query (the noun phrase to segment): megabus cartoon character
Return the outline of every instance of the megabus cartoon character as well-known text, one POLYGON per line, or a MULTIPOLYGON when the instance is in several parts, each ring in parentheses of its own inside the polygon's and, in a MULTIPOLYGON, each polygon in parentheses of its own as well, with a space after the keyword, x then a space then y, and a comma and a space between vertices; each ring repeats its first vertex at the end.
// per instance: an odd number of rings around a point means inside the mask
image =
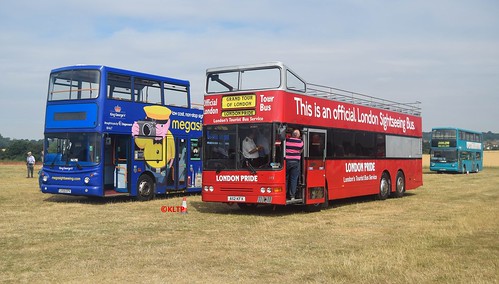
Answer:
POLYGON ((170 119, 171 111, 169 108, 162 106, 145 106, 144 109, 146 116, 145 120, 134 122, 132 126, 132 135, 135 136, 135 143, 137 147, 143 151, 143 158, 151 171, 155 172, 160 183, 165 183, 173 163, 175 152, 175 146, 173 134, 169 131, 170 125, 170 119))

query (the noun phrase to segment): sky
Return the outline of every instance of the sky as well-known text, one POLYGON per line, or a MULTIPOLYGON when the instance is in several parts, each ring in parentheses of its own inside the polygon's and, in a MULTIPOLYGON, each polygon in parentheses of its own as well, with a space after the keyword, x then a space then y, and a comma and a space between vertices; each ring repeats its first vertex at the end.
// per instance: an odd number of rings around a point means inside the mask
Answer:
POLYGON ((194 103, 203 103, 206 68, 213 67, 281 61, 308 82, 330 86, 404 103, 421 102, 424 131, 430 131, 432 127, 453 126, 479 131, 499 133, 499 0, 398 0, 363 1, 359 0, 315 0, 305 1, 283 0, 266 1, 196 0, 170 1, 160 0, 124 1, 72 1, 62 0, 42 1, 22 0, 10 1, 1 0, 0 20, 0 135, 14 139, 43 139, 46 96, 50 69, 77 64, 97 64, 189 80, 194 103))

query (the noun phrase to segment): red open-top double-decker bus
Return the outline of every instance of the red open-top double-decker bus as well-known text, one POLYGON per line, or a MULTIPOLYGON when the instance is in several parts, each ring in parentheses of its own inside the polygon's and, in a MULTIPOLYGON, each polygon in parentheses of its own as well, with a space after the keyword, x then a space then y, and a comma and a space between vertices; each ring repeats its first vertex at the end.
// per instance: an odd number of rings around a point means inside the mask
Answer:
POLYGON ((422 123, 419 102, 412 104, 404 104, 328 87, 307 83, 281 62, 207 69, 206 92, 204 102, 203 153, 203 181, 202 200, 209 202, 237 203, 241 208, 253 207, 259 204, 285 205, 294 204, 306 205, 311 209, 318 209, 328 205, 329 200, 374 194, 380 199, 385 199, 389 196, 402 197, 406 189, 414 189, 422 185, 422 123), (301 160, 301 173, 298 183, 298 197, 290 200, 286 195, 286 178, 285 139, 295 129, 300 130, 304 144, 301 160), (244 154, 244 141, 251 138, 258 147, 258 154, 244 154))

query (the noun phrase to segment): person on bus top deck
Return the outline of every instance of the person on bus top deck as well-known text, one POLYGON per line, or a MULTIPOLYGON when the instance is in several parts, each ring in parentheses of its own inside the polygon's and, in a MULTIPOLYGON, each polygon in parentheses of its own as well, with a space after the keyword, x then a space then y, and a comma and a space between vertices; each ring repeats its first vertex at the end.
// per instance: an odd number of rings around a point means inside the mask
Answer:
POLYGON ((252 130, 246 137, 243 141, 242 144, 242 149, 243 155, 247 161, 252 161, 259 158, 259 151, 262 147, 261 146, 257 146, 254 141, 255 135, 255 131, 252 130))
POLYGON ((287 193, 290 199, 294 200, 296 196, 297 187, 298 179, 301 173, 300 166, 301 154, 303 150, 303 142, 300 138, 300 131, 296 128, 292 133, 291 137, 286 139, 286 181, 287 193))

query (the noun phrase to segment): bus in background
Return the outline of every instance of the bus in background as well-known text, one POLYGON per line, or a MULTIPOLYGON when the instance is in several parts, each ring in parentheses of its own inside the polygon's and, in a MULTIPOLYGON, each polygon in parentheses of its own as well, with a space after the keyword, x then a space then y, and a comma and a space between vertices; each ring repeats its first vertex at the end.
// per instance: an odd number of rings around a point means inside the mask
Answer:
POLYGON ((483 134, 479 132, 466 130, 458 128, 446 127, 432 128, 430 147, 431 145, 430 160, 430 171, 460 173, 479 172, 483 167, 483 134))
POLYGON ((50 72, 44 132, 44 159, 39 178, 40 188, 42 193, 105 197, 122 195, 134 197, 139 200, 150 200, 157 194, 163 194, 171 192, 199 192, 201 187, 201 171, 200 140, 202 133, 202 110, 191 107, 190 85, 187 81, 104 66, 88 65, 77 65, 55 69, 50 72))
POLYGON ((330 200, 375 194, 381 200, 390 196, 401 197, 406 190, 422 186, 422 122, 419 104, 403 104, 325 86, 307 83, 294 72, 279 61, 261 64, 214 68, 206 70, 206 92, 204 102, 203 137, 203 180, 202 201, 209 202, 237 203, 241 208, 251 208, 261 204, 284 205, 296 204, 305 205, 310 209, 317 210, 328 205, 330 200), (298 184, 298 194, 295 198, 286 196, 286 139, 296 128, 301 132, 304 148, 300 162, 301 173, 298 184), (258 147, 258 154, 244 155, 244 142, 250 137, 258 147))

